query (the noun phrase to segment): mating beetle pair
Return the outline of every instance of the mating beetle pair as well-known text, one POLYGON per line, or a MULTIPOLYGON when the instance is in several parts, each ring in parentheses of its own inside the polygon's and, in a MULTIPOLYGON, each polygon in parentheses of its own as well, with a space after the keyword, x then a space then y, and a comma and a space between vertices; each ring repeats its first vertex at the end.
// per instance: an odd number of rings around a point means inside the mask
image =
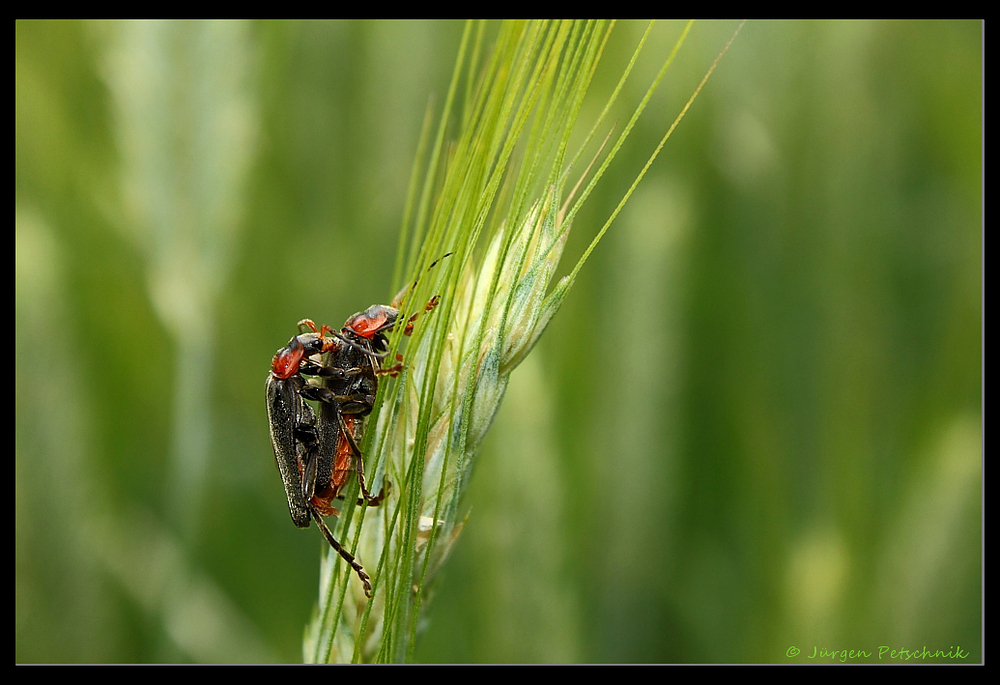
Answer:
MULTIPOLYGON (((266 383, 266 397, 271 440, 277 464, 285 489, 292 521, 297 527, 306 528, 313 519, 329 543, 355 571, 363 583, 366 596, 371 596, 370 578, 356 558, 341 546, 324 522, 322 517, 340 514, 331 501, 338 499, 352 472, 357 473, 361 492, 358 504, 378 505, 385 491, 374 497, 369 493, 364 480, 362 455, 358 445, 363 434, 365 417, 372 411, 380 375, 397 375, 403 367, 400 362, 386 369, 380 365, 388 350, 387 332, 393 329, 399 317, 398 304, 408 289, 404 289, 391 305, 373 305, 349 318, 339 333, 324 325, 319 330, 309 318, 299 322, 299 333, 274 355, 266 383), (318 415, 305 400, 318 401, 318 415), (304 376, 317 376, 319 384, 310 383, 304 376)), ((406 322, 405 335, 412 333, 416 314, 406 322)), ((425 306, 427 312, 437 304, 436 296, 425 306)))

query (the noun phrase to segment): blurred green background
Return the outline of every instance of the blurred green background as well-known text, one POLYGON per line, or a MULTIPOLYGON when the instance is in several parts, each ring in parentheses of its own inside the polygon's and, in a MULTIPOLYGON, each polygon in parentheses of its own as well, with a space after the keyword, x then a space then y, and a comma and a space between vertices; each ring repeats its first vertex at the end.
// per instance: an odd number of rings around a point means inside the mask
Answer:
MULTIPOLYGON (((592 258, 538 347, 514 374, 505 404, 482 450, 467 500, 472 512, 461 540, 441 574, 416 659, 426 662, 830 662, 821 650, 962 649, 963 658, 926 661, 973 663, 981 660, 982 24, 925 22, 750 22, 743 31, 592 258)), ((292 527, 268 440, 263 388, 271 356, 305 316, 330 324, 393 294, 391 273, 407 184, 425 109, 444 99, 463 25, 459 22, 97 23, 20 21, 15 24, 16 308, 16 660, 20 662, 261 662, 301 660, 301 633, 315 602, 322 537, 292 527)), ((563 268, 570 266, 600 227, 734 29, 736 22, 698 23, 633 134, 575 224, 563 268)), ((645 24, 618 25, 579 125, 586 131, 611 92, 645 24)), ((625 121, 683 27, 659 23, 614 116, 625 121)))

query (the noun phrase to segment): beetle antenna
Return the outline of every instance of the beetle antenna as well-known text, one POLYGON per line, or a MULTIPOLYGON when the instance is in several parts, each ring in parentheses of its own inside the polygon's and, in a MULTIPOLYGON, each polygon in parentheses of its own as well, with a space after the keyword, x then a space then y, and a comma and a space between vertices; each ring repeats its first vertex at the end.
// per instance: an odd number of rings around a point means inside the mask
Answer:
POLYGON ((352 341, 342 334, 331 330, 332 336, 351 347, 355 348, 375 357, 382 358, 387 356, 389 352, 376 352, 373 350, 352 341))
MULTIPOLYGON (((414 289, 419 281, 419 277, 403 288, 392 301, 392 307, 399 309, 403 299, 408 293, 410 291, 414 289)), ((449 252, 434 260, 427 268, 424 273, 425 274, 438 264, 443 259, 454 254, 453 252, 449 252)))

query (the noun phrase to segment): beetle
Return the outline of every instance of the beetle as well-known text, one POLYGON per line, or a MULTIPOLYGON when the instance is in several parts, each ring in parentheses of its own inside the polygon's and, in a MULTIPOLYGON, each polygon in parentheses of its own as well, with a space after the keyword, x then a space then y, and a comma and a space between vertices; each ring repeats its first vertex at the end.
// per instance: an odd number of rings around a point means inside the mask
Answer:
MULTIPOLYGON (((398 294, 391 305, 373 305, 349 318, 339 333, 324 325, 318 329, 312 320, 304 319, 298 323, 299 333, 274 354, 266 383, 266 395, 270 435, 276 461, 286 493, 292 522, 298 527, 306 529, 314 519, 331 546, 350 564, 364 584, 366 596, 371 597, 370 578, 355 557, 343 548, 323 521, 323 516, 339 515, 331 500, 339 499, 352 471, 357 474, 361 496, 357 504, 377 505, 384 497, 385 487, 374 498, 365 485, 362 454, 358 444, 363 434, 365 417, 373 410, 379 375, 397 376, 403 367, 401 360, 390 368, 382 368, 381 361, 388 353, 387 332, 393 329, 400 315, 399 303, 416 281, 398 294), (322 380, 320 386, 307 382, 303 375, 319 376, 322 380), (318 401, 319 418, 305 400, 318 401)), ((410 336, 418 312, 407 320, 404 334, 410 336)), ((437 305, 439 297, 434 296, 423 309, 428 312, 437 305)))
POLYGON ((328 440, 326 425, 317 423, 316 414, 305 400, 319 400, 321 408, 339 406, 340 402, 371 402, 375 398, 338 396, 327 388, 310 385, 302 375, 337 376, 343 372, 337 367, 324 366, 311 358, 331 346, 336 338, 325 338, 325 329, 318 333, 308 333, 293 337, 286 346, 275 353, 266 383, 266 395, 270 436, 278 469, 285 489, 292 521, 297 527, 306 528, 313 519, 329 543, 355 571, 363 583, 366 596, 371 596, 370 578, 355 557, 341 546, 323 520, 323 515, 330 515, 335 512, 323 498, 315 495, 317 479, 333 457, 323 445, 328 440))

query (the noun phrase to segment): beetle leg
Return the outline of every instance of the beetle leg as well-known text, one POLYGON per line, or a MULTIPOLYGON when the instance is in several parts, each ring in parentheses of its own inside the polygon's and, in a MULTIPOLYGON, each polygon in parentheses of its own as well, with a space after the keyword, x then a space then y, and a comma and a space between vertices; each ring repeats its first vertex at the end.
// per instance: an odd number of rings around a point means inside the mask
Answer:
MULTIPOLYGON (((370 505, 376 498, 371 495, 366 486, 363 472, 364 468, 362 453, 355 440, 350 429, 345 420, 343 414, 338 408, 337 414, 341 432, 346 439, 354 456, 355 471, 357 476, 363 500, 370 505)), ((382 492, 379 493, 377 504, 384 496, 384 487, 382 492)), ((363 501, 359 498, 359 504, 363 501)))
POLYGON ((310 507, 310 511, 314 520, 331 546, 354 570, 363 583, 366 597, 371 598, 372 587, 370 581, 370 577, 364 570, 363 566, 357 561, 356 557, 341 546, 323 520, 322 516, 318 513, 315 507, 310 507))
POLYGON ((387 375, 395 379, 405 367, 402 361, 402 355, 397 355, 397 363, 391 367, 383 368, 376 368, 374 372, 376 376, 381 375, 387 375))
MULTIPOLYGON (((352 403, 364 405, 370 410, 375 400, 375 396, 362 394, 352 395, 337 395, 326 388, 308 385, 306 385, 298 392, 302 397, 309 400, 318 401, 330 404, 341 404, 352 403)), ((351 413, 362 413, 360 412, 348 412, 351 413)))
MULTIPOLYGON (((358 497, 356 502, 357 506, 367 505, 367 506, 372 507, 379 506, 384 500, 388 492, 391 492, 391 484, 387 480, 385 486, 384 484, 376 496, 368 498, 367 500, 362 497, 358 497)), ((340 499, 343 499, 343 496, 339 496, 340 499)))

